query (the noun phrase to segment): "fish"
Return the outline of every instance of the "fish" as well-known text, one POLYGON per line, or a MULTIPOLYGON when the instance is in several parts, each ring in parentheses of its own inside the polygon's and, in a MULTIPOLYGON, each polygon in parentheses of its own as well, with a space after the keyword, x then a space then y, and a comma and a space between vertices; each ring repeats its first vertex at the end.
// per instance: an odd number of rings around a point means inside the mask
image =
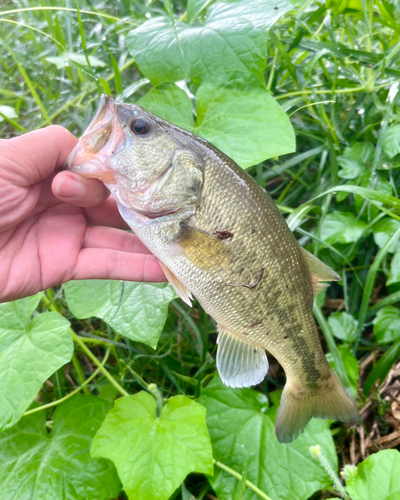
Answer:
POLYGON ((216 364, 221 380, 229 387, 249 387, 259 384, 266 376, 269 365, 266 350, 277 359, 285 371, 286 380, 276 418, 276 435, 280 443, 289 443, 302 432, 311 418, 316 417, 349 422, 359 419, 356 405, 325 358, 312 312, 314 296, 328 286, 326 282, 339 280, 337 273, 300 246, 274 202, 262 187, 230 158, 204 139, 158 117, 136 104, 124 104, 103 94, 97 113, 68 158, 68 168, 85 177, 101 179, 115 199, 121 215, 135 234, 159 260, 168 280, 185 303, 191 305, 194 297, 208 314, 216 321, 218 330, 216 364))

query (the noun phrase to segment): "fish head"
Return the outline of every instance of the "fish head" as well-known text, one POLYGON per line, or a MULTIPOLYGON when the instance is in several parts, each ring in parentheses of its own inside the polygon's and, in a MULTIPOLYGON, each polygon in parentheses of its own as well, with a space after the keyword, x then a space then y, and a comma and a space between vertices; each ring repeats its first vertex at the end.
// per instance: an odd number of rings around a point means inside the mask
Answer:
POLYGON ((118 202, 128 209, 152 219, 175 213, 185 208, 196 206, 199 198, 203 181, 203 169, 194 150, 187 141, 179 141, 178 129, 166 121, 159 118, 137 105, 120 103, 103 94, 97 113, 68 158, 68 168, 85 177, 100 179, 109 189, 118 202))

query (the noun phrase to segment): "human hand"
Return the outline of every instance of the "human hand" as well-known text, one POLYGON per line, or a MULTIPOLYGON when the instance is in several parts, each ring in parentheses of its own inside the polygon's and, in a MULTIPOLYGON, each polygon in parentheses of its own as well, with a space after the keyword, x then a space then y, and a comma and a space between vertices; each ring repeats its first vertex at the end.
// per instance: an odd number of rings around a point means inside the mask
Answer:
POLYGON ((70 280, 89 279, 112 279, 138 281, 166 281, 157 260, 135 236, 122 230, 128 228, 119 215, 115 202, 102 183, 95 179, 86 179, 72 172, 65 171, 56 173, 77 142, 76 138, 61 126, 52 126, 9 140, 0 140, 0 302, 24 297, 70 280))

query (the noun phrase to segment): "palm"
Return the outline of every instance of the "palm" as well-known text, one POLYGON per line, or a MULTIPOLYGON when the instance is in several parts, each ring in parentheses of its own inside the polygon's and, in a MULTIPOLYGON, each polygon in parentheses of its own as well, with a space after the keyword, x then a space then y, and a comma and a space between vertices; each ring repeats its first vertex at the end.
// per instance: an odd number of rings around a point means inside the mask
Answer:
MULTIPOLYGON (((18 151, 10 150, 9 141, 0 141, 0 191, 2 198, 0 209, 0 260, 3 271, 0 275, 0 300, 9 300, 28 295, 72 279, 109 278, 142 281, 163 281, 163 275, 156 260, 133 235, 105 225, 123 226, 117 213, 115 205, 110 199, 96 207, 82 208, 60 200, 54 196, 51 187, 55 169, 65 158, 73 144, 63 146, 67 151, 57 152, 56 158, 49 158, 45 150, 39 148, 33 158, 27 158, 18 151), (89 224, 102 224, 99 226, 89 226, 89 224)), ((91 197, 96 198, 95 191, 103 188, 95 181, 90 181, 91 195, 84 200, 89 203, 91 197)))

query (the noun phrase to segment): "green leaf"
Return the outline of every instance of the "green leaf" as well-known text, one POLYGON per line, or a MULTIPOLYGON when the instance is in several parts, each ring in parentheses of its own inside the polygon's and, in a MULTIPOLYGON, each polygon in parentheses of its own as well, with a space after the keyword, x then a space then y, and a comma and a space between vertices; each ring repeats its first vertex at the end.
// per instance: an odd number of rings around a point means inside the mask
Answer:
POLYGON ((381 141, 382 148, 389 158, 393 158, 395 156, 400 153, 400 124, 388 127, 383 134, 381 141))
POLYGON ((256 76, 260 82, 264 82, 263 75, 267 53, 268 28, 282 15, 294 7, 286 0, 244 0, 240 1, 227 1, 215 2, 209 9, 203 26, 191 27, 183 22, 175 21, 174 25, 169 18, 155 18, 147 21, 127 35, 128 50, 135 59, 141 72, 155 85, 189 78, 198 83, 217 73, 228 75, 233 72, 250 73, 256 76))
POLYGON ((321 238, 329 244, 342 243, 350 243, 357 242, 363 234, 366 223, 361 220, 358 220, 356 216, 349 213, 334 212, 328 214, 324 219, 321 226, 321 238))
MULTIPOLYGON (((269 409, 266 396, 251 389, 232 389, 225 387, 218 378, 214 378, 203 392, 199 400, 207 409, 207 423, 210 433, 216 460, 227 465, 244 476, 262 491, 274 499, 285 500, 306 500, 315 492, 331 484, 329 476, 311 456, 309 450, 310 446, 319 444, 324 454, 336 470, 337 458, 332 437, 326 420, 314 419, 307 426, 305 432, 290 444, 279 444, 275 435, 274 423, 276 412, 276 405, 269 409)), ((243 497, 240 496, 242 485, 237 479, 217 469, 210 481, 220 500, 231 500, 241 498, 245 500, 258 500, 259 498, 252 490, 246 489, 243 497)))
POLYGON ((397 283, 400 282, 400 249, 398 249, 394 255, 391 262, 389 276, 386 285, 389 285, 393 283, 397 283))
POLYGON ((126 282, 106 280, 85 280, 83 281, 70 282, 65 285, 65 292, 68 305, 72 313, 79 319, 86 319, 94 316, 102 319, 110 325, 116 332, 133 340, 141 342, 155 348, 167 317, 169 302, 177 297, 172 287, 166 283, 157 284, 126 282))
POLYGON ((374 367, 371 371, 367 379, 364 384, 363 391, 364 395, 367 396, 378 380, 381 384, 383 383, 394 364, 397 363, 400 355, 400 341, 389 347, 389 348, 382 356, 374 367))
POLYGON ((372 144, 367 142, 355 143, 353 146, 345 148, 343 155, 337 158, 338 164, 343 168, 339 172, 339 177, 346 179, 354 179, 358 177, 365 168, 368 162, 373 158, 374 148, 372 144))
POLYGON ((30 321, 31 316, 40 301, 42 293, 31 297, 8 303, 0 304, 0 315, 1 319, 0 338, 0 428, 5 429, 10 427, 17 422, 36 396, 46 379, 62 366, 72 359, 73 343, 69 330, 70 322, 55 312, 48 312, 36 316, 30 321))
MULTIPOLYGON (((341 345, 338 349, 349 379, 350 384, 353 392, 354 398, 357 394, 359 374, 359 366, 356 358, 351 351, 347 345, 341 345)), ((335 361, 331 353, 327 353, 326 357, 331 367, 336 371, 337 369, 335 361)))
POLYGON ((377 340, 378 344, 385 344, 390 343, 396 340, 400 339, 400 309, 393 306, 386 306, 379 310, 376 316, 373 321, 373 325, 374 334, 377 340))
POLYGON ((357 474, 347 481, 346 488, 352 499, 353 500, 398 500, 400 497, 400 452, 396 450, 382 450, 368 457, 367 459, 357 466, 357 474))
MULTIPOLYGON (((0 113, 10 119, 18 118, 18 115, 13 107, 6 105, 0 105, 0 113)), ((3 115, 2 117, 0 114, 0 122, 4 121, 3 115)))
MULTIPOLYGON (((56 65, 57 69, 61 69, 68 65, 70 61, 74 62, 82 66, 88 66, 87 60, 84 54, 64 53, 58 56, 47 57, 46 60, 50 63, 56 65)), ((92 68, 99 67, 104 67, 107 65, 102 61, 94 56, 88 56, 89 61, 92 68)))
MULTIPOLYGON (((374 242, 381 248, 383 248, 389 240, 395 233, 400 227, 400 222, 390 217, 386 217, 378 221, 373 227, 374 242)), ((394 253, 400 246, 399 242, 396 242, 390 247, 389 252, 394 253)))
POLYGON ((153 89, 137 102, 138 104, 161 118, 189 131, 193 132, 194 124, 193 104, 186 92, 173 83, 167 83, 153 89))
POLYGON ((93 438, 111 404, 94 396, 79 395, 59 406, 54 414, 54 424, 50 435, 46 429, 45 412, 41 411, 25 417, 11 429, 0 434, 0 473, 1 495, 3 499, 34 500, 108 500, 117 496, 121 488, 114 466, 104 459, 90 458, 90 445, 93 438))
POLYGON ((242 168, 246 168, 270 158, 295 151, 295 138, 293 129, 287 116, 282 109, 262 85, 252 82, 233 80, 224 86, 220 86, 213 83, 204 83, 197 91, 197 124, 195 132, 209 141, 239 164, 242 168))
POLYGON ((334 312, 329 316, 328 321, 333 333, 336 337, 349 343, 353 343, 355 341, 356 335, 357 322, 354 317, 346 312, 334 312))
POLYGON ((175 396, 163 407, 160 418, 156 416, 156 400, 149 394, 143 391, 131 396, 118 399, 94 439, 92 445, 92 455, 109 458, 115 463, 126 493, 131 500, 167 500, 190 472, 213 473, 213 460, 210 440, 205 421, 205 409, 199 404, 185 396, 175 396))
POLYGON ((282 109, 264 87, 257 83, 234 80, 222 87, 217 83, 206 83, 200 86, 197 93, 197 124, 194 123, 192 102, 184 91, 173 84, 164 84, 152 90, 141 99, 139 104, 162 118, 167 120, 206 139, 234 160, 243 168, 259 163, 269 158, 295 151, 295 138, 293 129, 287 116, 282 109))

